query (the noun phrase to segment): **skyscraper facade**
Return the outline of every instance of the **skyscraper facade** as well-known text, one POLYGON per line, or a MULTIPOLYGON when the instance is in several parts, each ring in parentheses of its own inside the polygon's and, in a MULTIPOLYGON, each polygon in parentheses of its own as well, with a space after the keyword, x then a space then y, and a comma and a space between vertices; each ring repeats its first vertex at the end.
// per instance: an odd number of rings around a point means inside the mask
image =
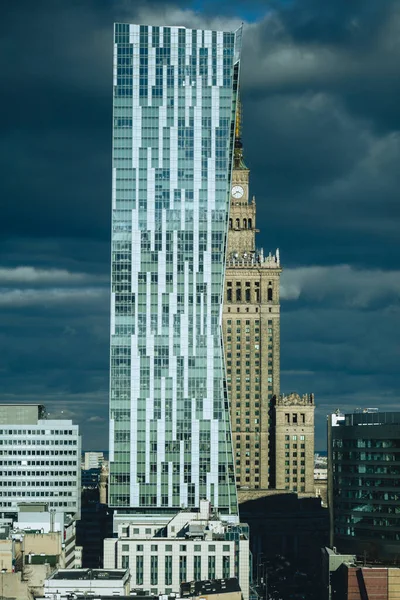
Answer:
POLYGON ((238 515, 222 338, 221 321, 230 194, 241 39, 241 29, 235 32, 206 31, 174 27, 163 27, 116 24, 114 44, 114 95, 112 227, 111 351, 110 380, 110 506, 153 512, 197 506, 206 497, 223 515, 238 515))
POLYGON ((81 438, 78 425, 73 424, 71 420, 49 419, 44 406, 33 404, 1 404, 0 412, 0 522, 10 523, 14 520, 22 504, 47 504, 50 511, 67 514, 69 518, 80 519, 81 503, 81 438))
POLYGON ((271 427, 272 398, 280 392, 280 277, 282 270, 280 264, 279 251, 266 255, 256 245, 256 199, 250 195, 249 182, 249 170, 244 161, 241 134, 241 112, 239 108, 236 123, 236 133, 230 204, 230 209, 223 318, 223 326, 228 386, 230 399, 236 482, 238 487, 248 490, 266 489, 274 484, 273 479, 275 447, 271 447, 275 440, 271 427))
POLYGON ((400 412, 381 412, 374 408, 368 408, 351 414, 342 414, 338 411, 328 417, 328 488, 330 519, 330 544, 345 553, 349 552, 365 559, 398 562, 400 537, 400 412))

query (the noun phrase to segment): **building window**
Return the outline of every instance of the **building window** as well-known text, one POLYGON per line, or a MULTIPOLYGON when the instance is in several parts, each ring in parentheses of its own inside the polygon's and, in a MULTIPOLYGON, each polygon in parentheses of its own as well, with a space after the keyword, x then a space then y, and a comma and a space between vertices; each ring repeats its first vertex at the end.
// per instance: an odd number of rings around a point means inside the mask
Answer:
POLYGON ((172 555, 168 555, 166 556, 165 557, 165 585, 172 585, 172 555))
POLYGON ((140 556, 136 556, 136 585, 143 585, 143 557, 141 554, 140 556))
POLYGON ((215 579, 216 576, 215 571, 215 556, 208 556, 208 578, 211 579, 215 579))
POLYGON ((122 555, 122 562, 121 564, 123 569, 125 569, 129 568, 129 555, 122 555))
POLYGON ((151 555, 151 562, 150 579, 151 585, 157 585, 158 583, 158 556, 151 555))
POLYGON ((182 555, 179 558, 179 578, 180 582, 185 582, 187 578, 187 560, 186 556, 182 555))
POLYGON ((201 556, 195 555, 194 558, 194 580, 199 581, 201 580, 201 556))
POLYGON ((230 557, 228 556, 223 556, 223 560, 222 564, 223 566, 223 570, 222 577, 225 578, 229 578, 230 576, 230 557))

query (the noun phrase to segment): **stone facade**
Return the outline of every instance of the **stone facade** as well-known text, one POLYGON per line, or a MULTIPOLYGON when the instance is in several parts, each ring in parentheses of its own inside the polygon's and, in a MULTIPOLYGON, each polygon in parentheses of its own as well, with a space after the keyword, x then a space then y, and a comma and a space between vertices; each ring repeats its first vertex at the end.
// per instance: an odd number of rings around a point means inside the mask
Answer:
POLYGON ((237 119, 234 165, 232 176, 223 314, 223 333, 229 398, 230 402, 232 435, 237 487, 245 493, 247 499, 260 497, 269 489, 289 490, 313 494, 314 404, 306 406, 303 412, 298 409, 302 400, 296 393, 280 398, 280 276, 282 271, 279 252, 265 256, 263 250, 256 248, 256 203, 249 190, 249 170, 244 162, 240 128, 240 107, 237 119), (299 468, 295 469, 294 458, 288 467, 299 471, 287 475, 286 436, 297 434, 293 431, 285 431, 286 426, 284 421, 286 412, 293 414, 306 415, 304 424, 299 423, 299 435, 308 438, 300 443, 307 447, 299 450, 299 468), (300 466, 301 458, 305 458, 306 482, 300 466), (285 411, 281 408, 281 404, 293 401, 293 406, 285 411), (304 450, 306 457, 300 457, 304 450))
POLYGON ((275 255, 264 256, 263 251, 256 248, 256 205, 254 196, 250 202, 249 185, 249 170, 244 163, 239 128, 237 132, 231 194, 223 316, 223 331, 229 395, 230 399, 232 434, 237 488, 266 489, 270 486, 269 475, 269 416, 271 398, 280 391, 280 322, 279 281, 281 270, 278 250, 275 255))
POLYGON ((314 495, 314 413, 315 407, 313 394, 306 394, 302 396, 293 393, 286 396, 282 395, 274 398, 275 470, 275 488, 280 490, 305 492, 314 495))

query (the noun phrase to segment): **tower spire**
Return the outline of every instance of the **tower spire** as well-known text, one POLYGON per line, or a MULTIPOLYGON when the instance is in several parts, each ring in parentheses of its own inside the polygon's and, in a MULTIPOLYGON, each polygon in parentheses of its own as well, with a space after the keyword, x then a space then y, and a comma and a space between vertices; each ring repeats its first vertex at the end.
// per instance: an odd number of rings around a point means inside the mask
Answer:
POLYGON ((236 107, 235 132, 235 138, 234 161, 234 169, 247 169, 243 159, 243 155, 242 132, 242 104, 240 98, 240 94, 238 91, 237 103, 236 107))
POLYGON ((237 142, 241 142, 241 136, 242 130, 241 132, 242 120, 242 105, 241 100, 239 95, 238 95, 236 111, 236 117, 235 138, 235 147, 237 142))

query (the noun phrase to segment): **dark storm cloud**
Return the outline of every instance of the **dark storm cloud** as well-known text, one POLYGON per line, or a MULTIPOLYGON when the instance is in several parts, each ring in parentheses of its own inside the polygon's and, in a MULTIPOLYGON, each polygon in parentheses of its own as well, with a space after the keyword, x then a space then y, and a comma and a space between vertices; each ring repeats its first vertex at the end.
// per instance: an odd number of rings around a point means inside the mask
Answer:
POLYGON ((303 0, 288 2, 213 3, 205 2, 136 2, 120 0, 7 0, 0 7, 0 55, 2 78, 0 141, 1 192, 0 247, 0 372, 4 399, 45 402, 53 416, 70 416, 81 423, 85 447, 104 447, 107 425, 109 304, 108 299, 111 166, 111 104, 112 22, 120 21, 165 23, 233 29, 243 20, 259 20, 245 26, 242 72, 245 156, 258 206, 259 243, 269 250, 279 246, 286 270, 282 279, 282 390, 316 393, 319 441, 323 436, 325 413, 339 406, 392 406, 399 400, 398 345, 395 334, 400 322, 398 309, 400 149, 400 1, 390 0, 384 2, 303 0))

